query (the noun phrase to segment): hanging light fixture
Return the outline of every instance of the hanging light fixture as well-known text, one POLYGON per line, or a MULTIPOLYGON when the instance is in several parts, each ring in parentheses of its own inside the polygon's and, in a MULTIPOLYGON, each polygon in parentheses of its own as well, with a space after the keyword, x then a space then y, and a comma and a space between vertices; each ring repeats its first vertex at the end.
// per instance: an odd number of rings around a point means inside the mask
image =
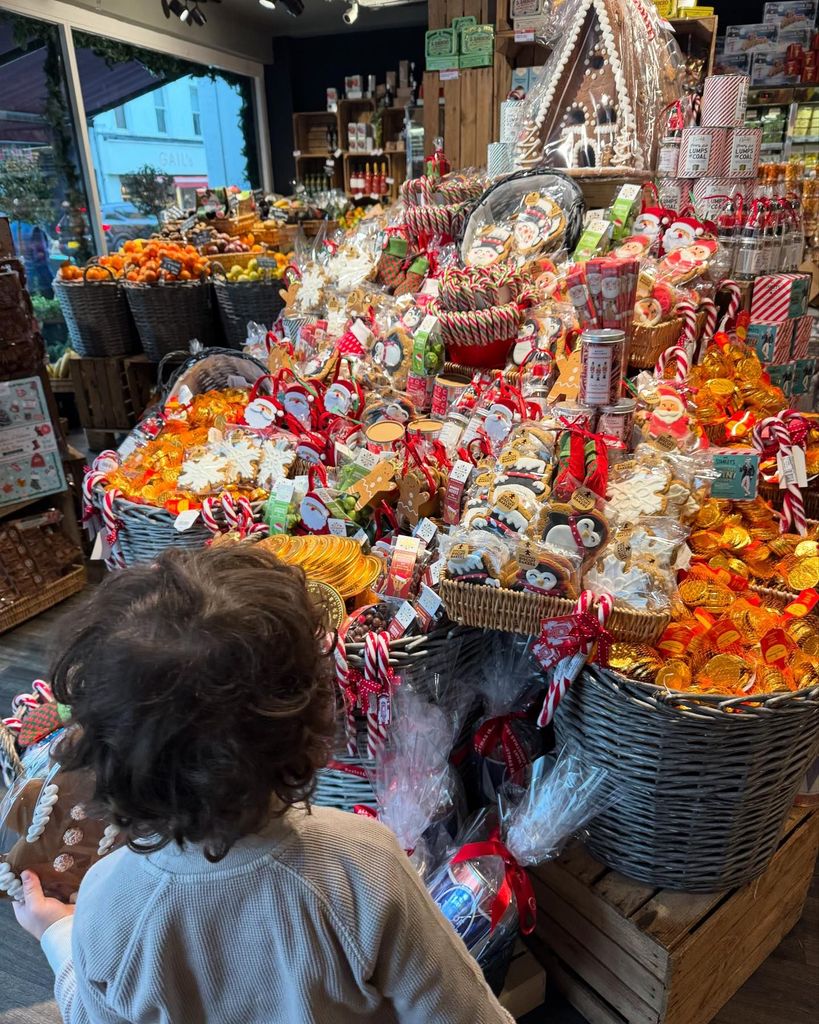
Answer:
MULTIPOLYGON (((201 6, 208 0, 161 0, 161 4, 164 15, 168 19, 173 15, 179 18, 180 22, 190 25, 196 24, 202 27, 208 20, 201 6)), ((210 0, 214 3, 221 3, 221 0, 210 0)))

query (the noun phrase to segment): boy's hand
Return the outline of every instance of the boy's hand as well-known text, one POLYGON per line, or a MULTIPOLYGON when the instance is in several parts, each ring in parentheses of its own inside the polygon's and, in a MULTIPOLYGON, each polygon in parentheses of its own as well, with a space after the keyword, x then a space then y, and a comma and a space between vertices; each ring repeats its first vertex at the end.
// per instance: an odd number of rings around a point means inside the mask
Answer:
POLYGON ((75 906, 63 903, 59 900, 45 897, 38 876, 30 871, 23 871, 21 877, 23 888, 23 901, 13 901, 14 912, 18 922, 22 927, 39 941, 46 930, 57 921, 74 914, 75 906))

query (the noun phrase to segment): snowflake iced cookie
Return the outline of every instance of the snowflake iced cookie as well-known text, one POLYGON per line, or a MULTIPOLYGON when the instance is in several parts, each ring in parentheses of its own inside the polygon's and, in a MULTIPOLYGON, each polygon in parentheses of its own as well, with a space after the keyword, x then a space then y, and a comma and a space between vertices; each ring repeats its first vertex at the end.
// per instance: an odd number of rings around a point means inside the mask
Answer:
POLYGON ((233 480, 232 472, 226 458, 214 452, 207 451, 187 459, 184 463, 178 479, 179 489, 198 494, 211 493, 233 480))
POLYGON ((666 511, 668 501, 667 495, 672 479, 672 473, 669 467, 660 461, 649 465, 640 464, 634 460, 625 460, 610 468, 608 486, 608 502, 606 509, 608 515, 619 523, 630 523, 642 516, 659 515, 666 511))

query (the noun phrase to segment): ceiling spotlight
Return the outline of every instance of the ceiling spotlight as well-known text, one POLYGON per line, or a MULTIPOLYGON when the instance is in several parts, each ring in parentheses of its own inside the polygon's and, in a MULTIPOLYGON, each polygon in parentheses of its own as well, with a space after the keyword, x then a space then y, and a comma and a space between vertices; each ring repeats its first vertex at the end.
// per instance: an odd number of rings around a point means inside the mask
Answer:
POLYGON ((359 6, 357 0, 354 0, 345 11, 342 16, 345 24, 350 25, 354 24, 358 17, 359 11, 359 6))
POLYGON ((274 10, 276 6, 275 0, 259 0, 260 5, 267 9, 274 10))
POLYGON ((184 23, 189 21, 191 13, 190 9, 186 6, 183 11, 179 15, 180 21, 184 23))
POLYGON ((201 26, 206 23, 207 19, 204 13, 197 4, 191 12, 191 16, 192 22, 195 21, 197 25, 201 26))
POLYGON ((178 17, 181 17, 186 8, 184 4, 179 0, 163 0, 162 5, 166 18, 169 18, 171 13, 178 17))
POLYGON ((303 0, 281 0, 281 3, 287 13, 294 17, 300 17, 304 10, 304 4, 303 0))

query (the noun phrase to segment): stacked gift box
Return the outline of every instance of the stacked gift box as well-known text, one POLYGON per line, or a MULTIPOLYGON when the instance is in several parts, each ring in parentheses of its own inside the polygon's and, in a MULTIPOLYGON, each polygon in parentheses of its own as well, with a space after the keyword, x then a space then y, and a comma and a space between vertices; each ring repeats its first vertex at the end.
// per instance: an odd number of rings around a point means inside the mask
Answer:
POLYGON ((489 67, 494 63, 494 25, 486 24, 478 24, 474 15, 454 18, 451 27, 426 31, 425 37, 425 58, 427 71, 489 67))
POLYGON ((754 283, 751 301, 748 340, 765 366, 772 382, 783 389, 786 395, 797 397, 813 391, 818 362, 810 353, 810 342, 814 319, 807 311, 812 275, 800 273, 779 273, 760 276, 754 283))

